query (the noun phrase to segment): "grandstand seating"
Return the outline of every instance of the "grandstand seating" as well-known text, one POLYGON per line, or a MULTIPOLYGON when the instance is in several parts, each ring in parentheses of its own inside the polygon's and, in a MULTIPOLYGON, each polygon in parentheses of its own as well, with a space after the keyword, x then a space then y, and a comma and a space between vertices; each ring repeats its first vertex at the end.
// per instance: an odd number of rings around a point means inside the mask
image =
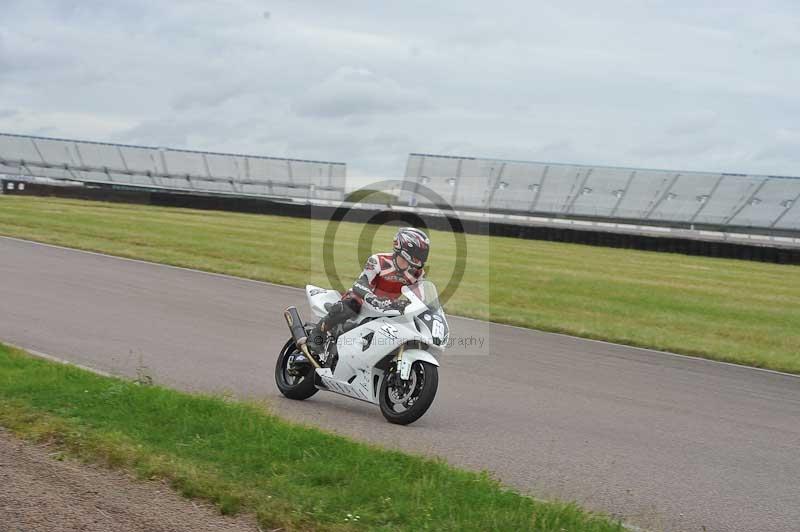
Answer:
POLYGON ((342 200, 345 192, 346 166, 340 163, 217 153, 47 138, 0 133, 0 172, 100 184, 144 187, 213 193, 342 200))
MULTIPOLYGON (((411 205, 442 203, 466 210, 569 218, 584 217, 622 222, 726 228, 757 228, 763 231, 800 231, 800 178, 547 163, 422 154, 410 154, 406 170, 406 191, 400 197, 411 205), (431 190, 439 197, 426 197, 421 187, 431 190)), ((195 151, 59 139, 0 133, 0 173, 50 178, 122 187, 137 187, 217 194, 224 194, 342 201, 345 196, 346 164, 340 163, 195 151)))
MULTIPOLYGON (((407 188, 413 191, 415 186, 423 185, 431 189, 456 208, 529 214, 587 217, 723 227, 749 227, 767 229, 800 230, 800 178, 755 175, 725 174, 579 165, 573 165, 422 154, 410 154, 406 172, 407 188)), ((418 205, 432 204, 433 200, 420 193, 409 192, 402 198, 418 205)))

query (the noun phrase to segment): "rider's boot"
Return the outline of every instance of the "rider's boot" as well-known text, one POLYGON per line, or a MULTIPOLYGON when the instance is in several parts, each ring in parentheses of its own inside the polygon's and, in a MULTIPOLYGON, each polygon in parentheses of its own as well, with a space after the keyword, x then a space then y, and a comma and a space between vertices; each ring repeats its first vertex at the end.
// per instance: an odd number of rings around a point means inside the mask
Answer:
POLYGON ((315 325, 309 333, 307 343, 308 348, 312 355, 318 357, 324 349, 327 334, 325 331, 325 319, 323 319, 315 325))
MULTIPOLYGON (((325 334, 322 330, 322 321, 312 328, 307 337, 306 345, 311 355, 319 361, 322 352, 324 348, 325 338, 325 334)), ((289 374, 300 374, 298 367, 304 367, 312 363, 307 359, 305 354, 301 353, 296 353, 293 358, 289 370, 289 374)))
POLYGON ((309 350, 312 355, 319 358, 323 351, 330 335, 336 336, 338 330, 340 332, 340 325, 347 321, 349 318, 353 317, 358 313, 352 307, 350 301, 341 300, 328 306, 328 314, 319 321, 311 330, 308 335, 307 344, 309 350))
POLYGON ((319 321, 312 329, 309 334, 307 342, 308 347, 312 354, 319 355, 324 349, 327 338, 331 334, 335 335, 340 325, 348 319, 356 314, 344 301, 339 301, 331 305, 327 306, 328 310, 328 314, 319 321))

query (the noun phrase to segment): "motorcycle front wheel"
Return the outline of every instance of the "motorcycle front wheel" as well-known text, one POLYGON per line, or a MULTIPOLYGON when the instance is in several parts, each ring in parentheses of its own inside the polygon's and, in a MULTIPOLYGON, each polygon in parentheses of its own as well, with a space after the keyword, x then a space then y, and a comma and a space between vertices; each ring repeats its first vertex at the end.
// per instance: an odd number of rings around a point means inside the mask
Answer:
POLYGON ((438 368, 430 363, 416 361, 412 366, 410 377, 408 381, 401 381, 394 371, 388 374, 381 384, 380 397, 380 406, 383 416, 391 423, 405 425, 412 423, 424 415, 433 402, 438 388, 438 368))
POLYGON ((296 375, 291 374, 289 370, 289 364, 291 357, 301 354, 291 338, 284 346, 280 353, 276 364, 275 373, 275 378, 276 384, 280 392, 287 398, 297 400, 303 400, 309 398, 319 391, 314 384, 314 369, 309 363, 300 374, 296 375))

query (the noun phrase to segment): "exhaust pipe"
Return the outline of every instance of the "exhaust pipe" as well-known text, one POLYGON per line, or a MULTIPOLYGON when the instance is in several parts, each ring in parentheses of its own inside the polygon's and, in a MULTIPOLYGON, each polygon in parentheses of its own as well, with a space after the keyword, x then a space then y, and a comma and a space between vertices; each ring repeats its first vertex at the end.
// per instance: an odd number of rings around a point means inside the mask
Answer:
POLYGON ((294 341, 297 346, 316 369, 321 367, 317 360, 310 352, 307 345, 308 337, 298 311, 295 306, 289 306, 284 312, 284 316, 294 341))
POLYGON ((307 335, 302 320, 296 307, 290 305, 284 312, 284 316, 293 338, 298 347, 307 343, 307 335))

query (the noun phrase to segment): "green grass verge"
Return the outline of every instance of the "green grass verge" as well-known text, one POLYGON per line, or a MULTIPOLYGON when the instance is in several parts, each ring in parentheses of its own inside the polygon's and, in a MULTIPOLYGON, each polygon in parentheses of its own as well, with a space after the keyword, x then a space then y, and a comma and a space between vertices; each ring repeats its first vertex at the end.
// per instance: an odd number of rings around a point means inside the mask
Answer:
POLYGON ((345 197, 345 201, 356 203, 363 202, 367 203, 389 205, 397 203, 398 199, 396 195, 384 192, 385 191, 366 189, 360 189, 350 193, 345 197))
MULTIPOLYGON (((469 235, 465 278, 447 306, 450 313, 522 326, 790 372, 800 373, 800 268, 794 266, 506 238, 469 235)), ((311 283, 329 286, 320 258, 327 222, 282 217, 43 198, 0 196, 0 234, 297 286, 311 283)), ((376 232, 374 249, 358 244, 363 224, 341 223, 336 242, 337 267, 342 280, 348 283, 356 276, 368 252, 388 249, 392 228, 384 227, 376 232)), ((455 265, 455 242, 451 234, 434 231, 430 273, 434 281, 446 282, 455 265)))
POLYGON ((267 413, 262 406, 232 402, 219 398, 189 394, 101 376, 70 366, 41 360, 0 344, 0 424, 29 439, 52 442, 82 459, 135 470, 142 478, 166 478, 185 496, 212 500, 223 513, 254 512, 263 527, 302 530, 398 530, 612 531, 621 532, 623 527, 602 517, 591 515, 570 504, 539 502, 506 489, 486 475, 461 471, 439 462, 354 442, 310 428, 292 425, 267 413))

